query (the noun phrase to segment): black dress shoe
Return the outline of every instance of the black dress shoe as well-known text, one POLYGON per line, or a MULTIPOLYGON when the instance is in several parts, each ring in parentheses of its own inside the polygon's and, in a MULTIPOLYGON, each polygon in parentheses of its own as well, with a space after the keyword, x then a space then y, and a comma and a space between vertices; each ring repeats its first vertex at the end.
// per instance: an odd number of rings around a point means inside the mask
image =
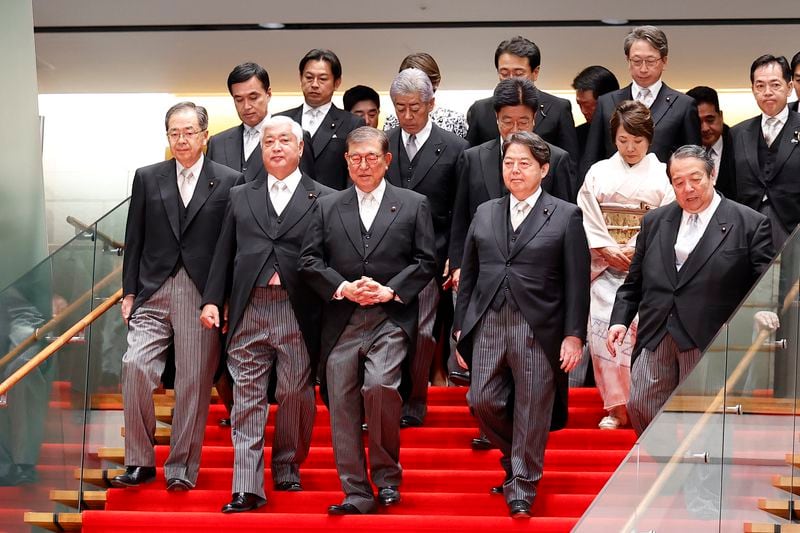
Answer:
POLYGON ((300 483, 296 481, 282 481, 274 485, 274 490, 279 491, 296 492, 303 491, 302 487, 300 483))
POLYGON ((504 493, 503 489, 503 485, 497 485, 499 486, 494 486, 490 488, 490 494, 497 495, 501 495, 504 493))
POLYGON ((512 500, 508 505, 511 518, 518 519, 527 519, 531 518, 530 508, 530 504, 523 500, 512 500))
POLYGON ((246 492, 232 493, 232 501, 222 507, 221 511, 224 513, 234 513, 250 511, 258 508, 266 504, 267 500, 266 499, 254 494, 246 492))
POLYGON ((485 435, 480 436, 472 439, 471 444, 472 449, 481 451, 485 450, 489 450, 495 448, 485 435))
POLYGON ((361 430, 365 432, 368 431, 368 427, 367 423, 362 423, 361 426, 361 430))
POLYGON ((421 427, 423 424, 422 420, 412 416, 402 416, 400 420, 400 428, 421 427))
POLYGON ((458 386, 469 386, 471 383, 471 376, 469 371, 451 371, 448 375, 449 380, 454 384, 458 386))
POLYGON ((331 505, 328 509, 328 515, 355 515, 362 514, 360 510, 355 506, 348 503, 337 505, 331 505))
POLYGON ((172 492, 179 492, 191 490, 193 488, 191 484, 186 480, 179 478, 171 478, 167 480, 166 489, 172 492))
POLYGON ((221 427, 230 427, 231 425, 231 419, 229 418, 220 418, 218 421, 218 425, 221 427))
POLYGON ((125 473, 117 476, 111 479, 111 485, 120 488, 136 486, 153 480, 155 477, 156 471, 155 467, 127 466, 125 473))
POLYGON ((385 506, 393 505, 399 503, 401 499, 400 493, 397 487, 393 486, 388 486, 379 489, 378 494, 378 499, 381 504, 385 506))

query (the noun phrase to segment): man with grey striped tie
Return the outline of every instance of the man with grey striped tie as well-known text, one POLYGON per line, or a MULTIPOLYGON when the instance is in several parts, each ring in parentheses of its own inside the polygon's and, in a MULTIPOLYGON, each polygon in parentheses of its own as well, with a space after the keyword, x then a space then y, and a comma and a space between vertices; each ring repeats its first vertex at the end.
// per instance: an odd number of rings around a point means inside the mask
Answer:
POLYGON ((203 150, 207 141, 208 116, 205 109, 190 102, 181 102, 170 108, 165 117, 167 136, 174 159, 138 169, 134 177, 126 228, 121 314, 128 326, 128 349, 123 357, 122 379, 125 431, 125 472, 110 481, 116 487, 135 486, 155 478, 155 431, 156 421, 152 396, 164 368, 168 349, 173 345, 175 356, 175 395, 170 452, 163 467, 168 491, 190 490, 196 484, 213 377, 220 357, 219 332, 204 330, 199 323, 201 299, 230 188, 243 181, 242 174, 204 157, 203 150))
POLYGON ((333 191, 301 173, 298 167, 304 146, 302 127, 284 115, 265 120, 261 144, 265 175, 232 190, 203 299, 202 323, 206 328, 226 327, 219 311, 227 302, 230 333, 227 344, 227 364, 234 381, 234 402, 232 412, 232 436, 235 452, 232 500, 221 509, 226 513, 249 511, 267 503, 264 488, 264 433, 268 411, 268 389, 273 367, 277 369, 276 396, 279 405, 273 438, 271 470, 275 491, 301 491, 299 467, 308 454, 315 410, 312 363, 317 360, 321 300, 299 278, 298 260, 300 249, 318 198, 333 191))

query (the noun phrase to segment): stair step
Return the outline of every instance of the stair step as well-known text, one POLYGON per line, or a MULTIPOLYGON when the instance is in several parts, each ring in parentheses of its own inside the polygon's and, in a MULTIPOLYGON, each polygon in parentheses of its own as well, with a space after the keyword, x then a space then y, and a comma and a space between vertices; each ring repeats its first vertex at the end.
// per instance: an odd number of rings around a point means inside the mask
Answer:
POLYGON ((800 525, 796 524, 777 524, 767 523, 745 522, 744 527, 744 533, 800 533, 800 525))
MULTIPOLYGON (((75 508, 79 508, 79 491, 75 490, 59 490, 55 489, 50 491, 49 500, 56 502, 75 508)), ((103 509, 106 501, 106 491, 83 491, 82 496, 83 504, 90 509, 103 509)))
POLYGON ((772 479, 772 485, 777 488, 800 495, 800 477, 791 476, 775 475, 772 479))
POLYGON ((82 469, 78 468, 74 470, 74 479, 81 479, 82 476, 83 481, 100 487, 111 487, 110 480, 115 476, 123 474, 126 470, 122 469, 82 469))
POLYGON ((760 498, 758 501, 758 508, 765 511, 785 519, 800 518, 800 503, 796 500, 791 501, 789 500, 760 498), (792 515, 794 516, 790 516, 790 508, 793 510, 792 515))
POLYGON ((82 517, 81 513, 58 513, 36 512, 26 512, 24 515, 24 522, 29 525, 57 532, 66 531, 81 531, 82 527, 82 517))

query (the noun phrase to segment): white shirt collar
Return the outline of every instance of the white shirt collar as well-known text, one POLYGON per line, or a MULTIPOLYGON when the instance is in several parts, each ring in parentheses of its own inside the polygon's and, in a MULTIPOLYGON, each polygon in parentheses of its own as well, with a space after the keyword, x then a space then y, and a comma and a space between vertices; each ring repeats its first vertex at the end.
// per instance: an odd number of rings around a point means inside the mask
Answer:
MULTIPOLYGON (((432 129, 432 121, 429 116, 429 118, 426 124, 420 132, 416 134, 415 142, 418 150, 421 149, 429 137, 431 133, 432 129)), ((408 144, 408 140, 410 136, 406 131, 401 129, 401 133, 402 139, 404 146, 408 144)))
POLYGON ((315 108, 310 106, 304 102, 303 105, 303 115, 307 114, 310 110, 315 109, 321 112, 319 116, 320 121, 327 115, 329 111, 332 106, 332 101, 315 108))
MULTIPOLYGON (((302 173, 300 172, 299 167, 289 175, 282 180, 281 180, 287 187, 290 193, 293 194, 299 183, 302 177, 302 173)), ((267 177, 268 190, 271 190, 272 186, 279 180, 269 173, 267 177)))
POLYGON ((272 115, 267 114, 262 121, 253 128, 243 123, 243 135, 247 134, 248 130, 253 129, 258 133, 259 139, 263 132, 263 128, 265 123, 272 115))
MULTIPOLYGON (((788 118, 789 114, 788 103, 779 113, 774 116, 778 119, 780 125, 783 126, 786 122, 788 118)), ((767 115, 762 112, 762 118, 761 123, 762 129, 765 129, 766 121, 771 117, 767 115)))
MULTIPOLYGON (((371 193, 373 197, 377 203, 376 205, 380 205, 384 194, 386 189, 386 181, 384 177, 375 189, 371 193)), ((360 205, 367 193, 363 191, 354 185, 358 200, 359 204, 360 205)))
POLYGON ((632 87, 631 90, 632 94, 632 98, 635 100, 640 90, 646 88, 650 90, 652 100, 654 103, 663 85, 661 78, 648 87, 644 87, 640 86, 633 80, 631 82, 632 87))
MULTIPOLYGON (((201 153, 199 158, 195 164, 188 168, 192 173, 195 179, 199 178, 204 162, 204 155, 201 153)), ((175 159, 178 180, 180 180, 181 173, 184 169, 183 165, 175 159)))
POLYGON ((530 196, 524 199, 519 200, 512 194, 510 194, 510 213, 513 214, 517 207, 518 203, 524 202, 528 204, 529 208, 528 214, 530 214, 531 210, 535 205, 541 195, 542 191, 541 185, 530 196))
POLYGON ((717 140, 711 147, 711 148, 714 152, 715 157, 718 159, 720 158, 722 153, 723 147, 723 135, 720 135, 720 136, 717 140))
MULTIPOLYGON (((712 201, 706 209, 697 214, 698 216, 700 227, 705 228, 709 223, 717 208, 721 202, 721 197, 715 190, 712 201)), ((683 210, 681 224, 683 227, 687 222, 691 214, 683 210)))

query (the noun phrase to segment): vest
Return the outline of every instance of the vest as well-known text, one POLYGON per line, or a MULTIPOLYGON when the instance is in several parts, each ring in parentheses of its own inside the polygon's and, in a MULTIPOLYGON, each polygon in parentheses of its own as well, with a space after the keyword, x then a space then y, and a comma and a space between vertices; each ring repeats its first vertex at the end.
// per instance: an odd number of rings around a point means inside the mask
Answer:
MULTIPOLYGON (((256 279, 256 287, 266 287, 274 273, 279 272, 279 268, 276 255, 273 246, 272 250, 264 264, 256 279)), ((278 226, 283 220, 284 216, 278 216, 271 201, 268 190, 267 193, 267 203, 268 225, 269 235, 272 239, 276 234, 278 226)), ((288 204, 284 209, 284 213, 289 208, 288 204)))

